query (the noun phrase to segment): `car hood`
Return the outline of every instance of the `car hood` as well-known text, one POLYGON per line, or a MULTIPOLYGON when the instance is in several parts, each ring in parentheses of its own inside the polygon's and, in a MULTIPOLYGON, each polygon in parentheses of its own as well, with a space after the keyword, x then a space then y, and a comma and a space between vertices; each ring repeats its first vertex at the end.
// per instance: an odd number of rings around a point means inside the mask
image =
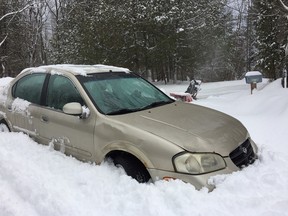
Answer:
POLYGON ((114 116, 120 122, 131 125, 169 141, 182 148, 188 151, 195 152, 214 152, 226 156, 240 144, 244 142, 248 133, 245 127, 236 119, 228 115, 212 109, 193 104, 190 104, 179 102, 174 103, 151 109, 124 115, 114 116))

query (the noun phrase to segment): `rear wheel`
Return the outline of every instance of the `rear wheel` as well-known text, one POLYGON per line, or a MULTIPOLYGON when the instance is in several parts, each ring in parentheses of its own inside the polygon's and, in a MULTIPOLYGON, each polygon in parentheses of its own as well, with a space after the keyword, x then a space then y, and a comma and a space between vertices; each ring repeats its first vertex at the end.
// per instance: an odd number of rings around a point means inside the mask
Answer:
POLYGON ((115 166, 120 167, 121 167, 125 170, 126 174, 130 176, 136 180, 140 183, 145 183, 149 181, 151 177, 150 176, 145 166, 135 157, 131 155, 127 154, 119 154, 112 158, 115 165, 115 166))
POLYGON ((0 132, 10 132, 10 130, 5 120, 1 120, 0 123, 0 132))

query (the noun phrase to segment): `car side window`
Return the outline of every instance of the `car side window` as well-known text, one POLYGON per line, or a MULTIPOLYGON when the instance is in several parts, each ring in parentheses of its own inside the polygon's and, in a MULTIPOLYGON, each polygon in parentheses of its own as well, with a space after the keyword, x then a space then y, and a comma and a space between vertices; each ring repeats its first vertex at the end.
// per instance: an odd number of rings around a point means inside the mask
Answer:
POLYGON ((63 106, 68 103, 73 102, 77 102, 81 104, 82 105, 84 105, 84 102, 81 96, 76 88, 72 82, 67 78, 63 76, 59 75, 51 75, 49 81, 47 93, 46 104, 47 106, 55 109, 62 110, 63 106))
POLYGON ((41 97, 43 86, 46 76, 46 74, 42 73, 43 74, 39 73, 40 74, 34 73, 36 74, 30 74, 20 79, 13 87, 13 93, 12 93, 14 98, 20 98, 28 101, 35 104, 39 104, 40 106, 41 101, 41 97))

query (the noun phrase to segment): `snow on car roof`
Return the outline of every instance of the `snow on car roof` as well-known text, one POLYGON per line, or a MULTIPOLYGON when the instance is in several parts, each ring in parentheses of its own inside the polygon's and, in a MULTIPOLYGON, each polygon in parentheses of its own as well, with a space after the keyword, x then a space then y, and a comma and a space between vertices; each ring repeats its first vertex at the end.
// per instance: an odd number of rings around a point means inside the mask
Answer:
POLYGON ((68 72, 72 73, 75 75, 79 75, 86 76, 87 74, 105 72, 122 72, 129 73, 130 71, 129 69, 120 67, 105 65, 100 64, 92 65, 84 65, 64 64, 58 64, 56 65, 46 65, 33 68, 23 69, 22 73, 28 70, 31 72, 45 72, 47 69, 54 73, 60 73, 65 71, 68 72))

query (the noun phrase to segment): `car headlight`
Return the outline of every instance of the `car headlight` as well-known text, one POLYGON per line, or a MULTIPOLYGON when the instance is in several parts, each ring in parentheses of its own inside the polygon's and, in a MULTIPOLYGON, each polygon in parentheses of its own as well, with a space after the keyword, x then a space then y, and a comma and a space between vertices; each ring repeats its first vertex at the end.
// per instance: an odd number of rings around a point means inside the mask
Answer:
POLYGON ((226 168, 226 164, 224 160, 220 155, 213 153, 183 153, 175 156, 173 162, 174 162, 174 166, 177 172, 192 174, 202 174, 215 171, 226 168))

